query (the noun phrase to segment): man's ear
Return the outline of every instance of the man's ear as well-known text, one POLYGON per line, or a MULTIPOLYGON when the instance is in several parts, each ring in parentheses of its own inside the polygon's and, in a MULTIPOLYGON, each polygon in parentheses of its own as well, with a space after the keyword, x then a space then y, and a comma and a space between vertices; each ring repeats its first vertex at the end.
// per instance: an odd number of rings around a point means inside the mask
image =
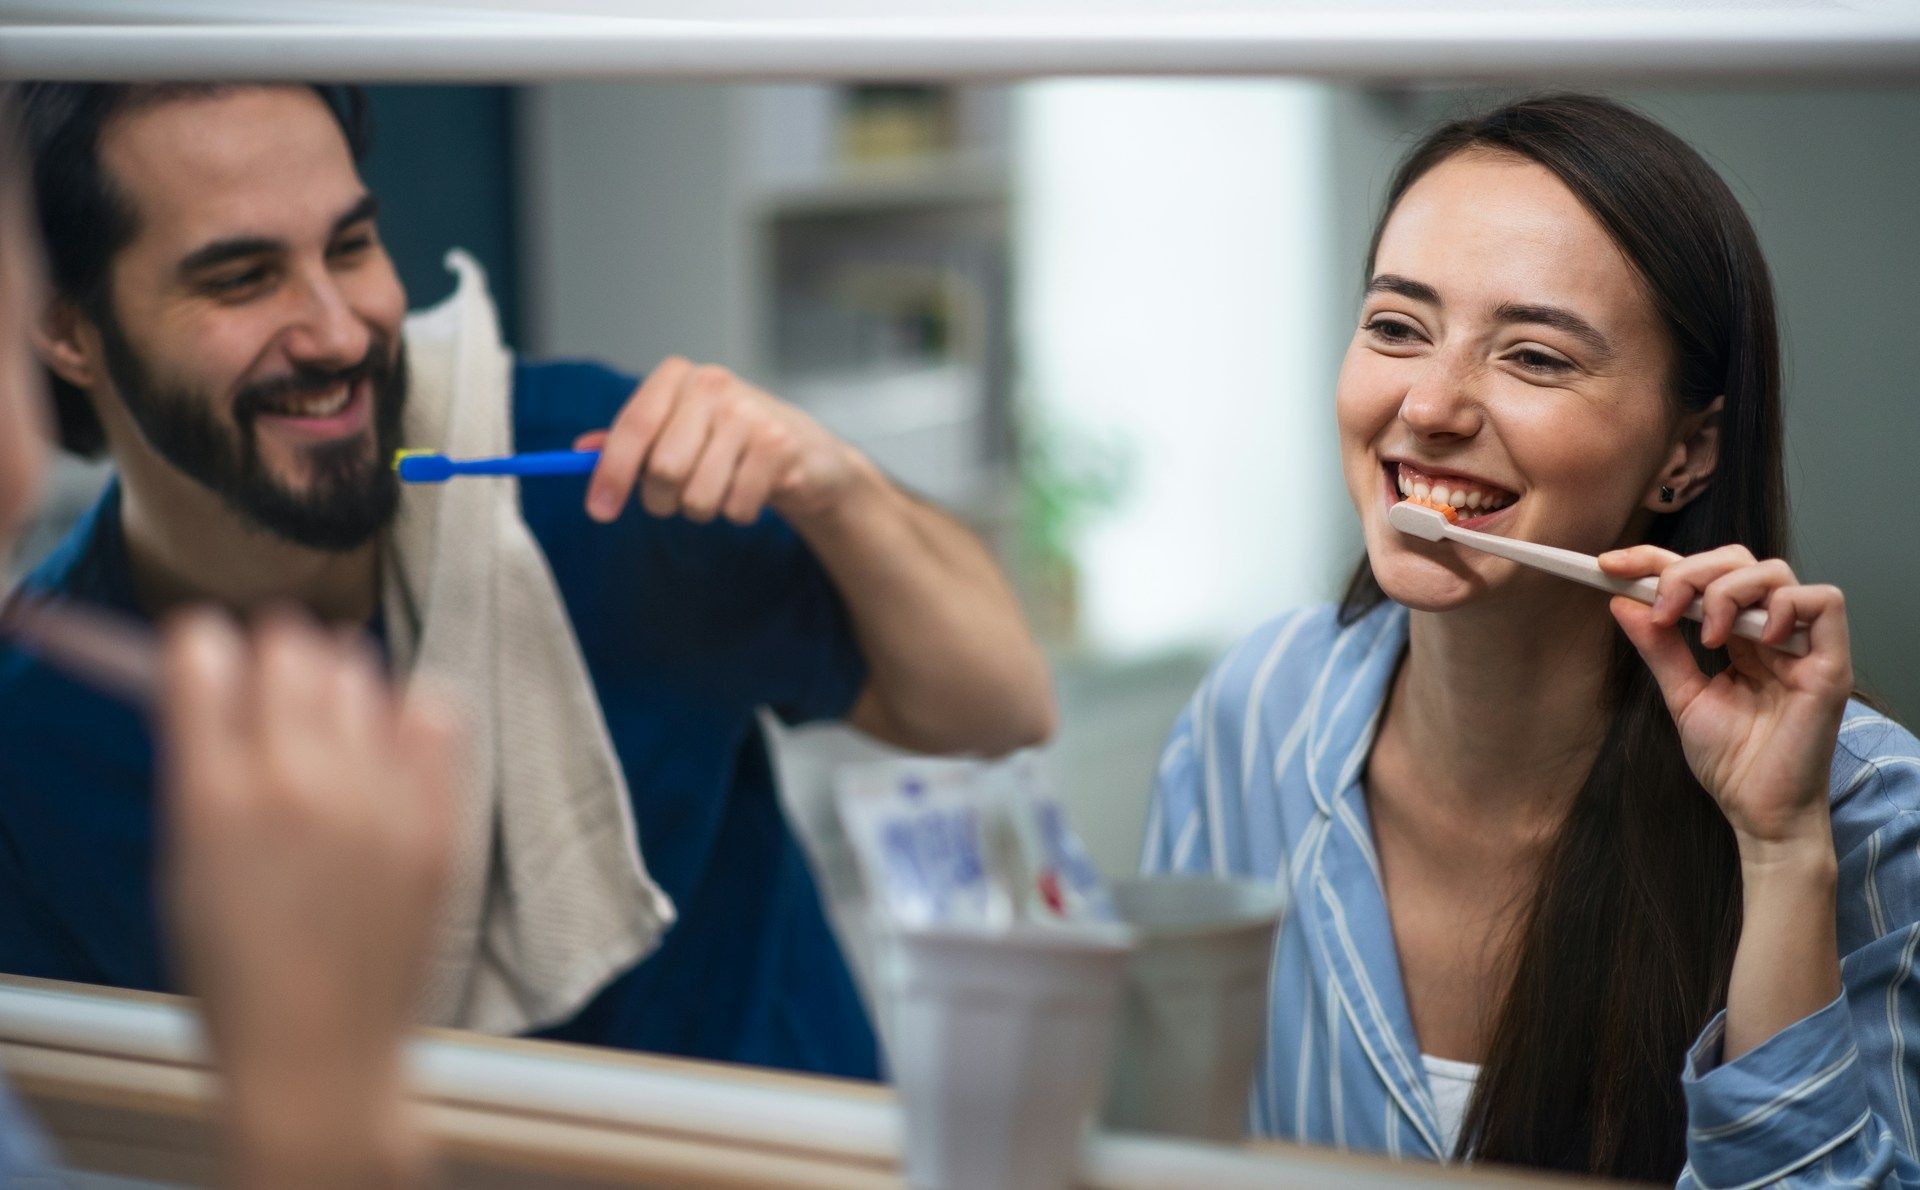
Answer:
POLYGON ((1654 489, 1647 494, 1646 507, 1655 512, 1672 512, 1688 504, 1706 488, 1718 465, 1724 397, 1718 396, 1705 409, 1683 415, 1677 424, 1674 439, 1664 464, 1654 480, 1654 489))
POLYGON ((91 391, 100 379, 100 337, 97 329, 72 300, 57 297, 49 301, 41 316, 32 326, 31 337, 34 349, 44 363, 56 376, 84 391, 91 391))

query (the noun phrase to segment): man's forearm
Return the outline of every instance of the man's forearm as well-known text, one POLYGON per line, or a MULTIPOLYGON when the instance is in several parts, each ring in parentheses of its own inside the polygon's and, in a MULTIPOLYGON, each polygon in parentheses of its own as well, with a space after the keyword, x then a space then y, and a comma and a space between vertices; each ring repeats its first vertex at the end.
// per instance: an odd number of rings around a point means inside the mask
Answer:
POLYGON ((1013 591, 983 543, 955 519, 904 493, 862 456, 853 485, 832 508, 794 523, 845 599, 870 672, 870 684, 852 718, 856 725, 895 744, 921 751, 999 753, 1042 742, 1052 733, 1056 716, 1052 684, 1044 656, 1029 632, 1013 591))

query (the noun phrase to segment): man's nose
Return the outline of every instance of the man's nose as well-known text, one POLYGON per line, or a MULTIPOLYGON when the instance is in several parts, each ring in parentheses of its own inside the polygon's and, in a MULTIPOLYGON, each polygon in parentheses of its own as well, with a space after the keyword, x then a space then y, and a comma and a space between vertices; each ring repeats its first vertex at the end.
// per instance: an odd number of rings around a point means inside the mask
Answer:
POLYGON ((336 369, 350 367, 365 359, 371 344, 371 333, 365 321, 357 314, 341 289, 330 275, 307 281, 298 287, 293 320, 286 330, 284 340, 287 353, 294 362, 318 368, 336 369))

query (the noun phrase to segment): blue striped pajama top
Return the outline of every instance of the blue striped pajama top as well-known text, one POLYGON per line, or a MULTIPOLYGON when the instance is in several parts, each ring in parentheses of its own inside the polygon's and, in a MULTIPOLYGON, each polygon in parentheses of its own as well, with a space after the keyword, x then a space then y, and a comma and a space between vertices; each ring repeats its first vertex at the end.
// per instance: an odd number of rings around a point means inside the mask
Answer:
MULTIPOLYGON (((1343 629, 1329 605, 1287 612, 1249 635, 1219 662, 1180 716, 1163 753, 1146 829, 1143 870, 1285 880, 1294 902, 1272 960, 1267 1048, 1251 1090, 1250 1113, 1257 1134, 1413 1159, 1444 1160, 1440 1130, 1405 997, 1360 781, 1376 725, 1407 637, 1406 609, 1389 602, 1343 629)), ((1839 864, 1837 920, 1845 992, 1834 1002, 1730 1063, 1719 1060, 1723 1014, 1705 1027, 1680 1072, 1690 1115, 1684 1187, 1920 1185, 1920 982, 1913 977, 1920 936, 1920 740, 1864 705, 1849 702, 1831 770, 1832 818, 1839 864)))

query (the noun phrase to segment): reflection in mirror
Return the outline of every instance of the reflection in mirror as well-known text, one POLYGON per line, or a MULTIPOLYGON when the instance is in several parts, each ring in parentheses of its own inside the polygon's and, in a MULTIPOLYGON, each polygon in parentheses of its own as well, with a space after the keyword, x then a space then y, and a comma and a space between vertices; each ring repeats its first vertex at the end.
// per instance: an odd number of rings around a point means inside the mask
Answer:
MULTIPOLYGON (((490 807, 462 824, 451 914, 465 942, 436 957, 425 1012, 435 1023, 858 1078, 881 1075, 864 904, 832 836, 832 762, 874 748, 996 754, 1048 740, 1047 773, 1099 869, 1133 872, 1144 847, 1180 867, 1195 853, 1150 832, 1148 796, 1184 740, 1208 764, 1250 773, 1310 744, 1288 731, 1210 742, 1171 732, 1217 658, 1283 609, 1335 600, 1362 547, 1334 421, 1336 380, 1360 319, 1370 237, 1396 161, 1432 125, 1506 96, 1271 81, 1059 80, 1001 86, 623 84, 370 88, 371 144, 356 162, 353 97, 298 88, 177 89, 135 101, 103 125, 97 158, 136 217, 100 261, 54 245, 55 277, 94 286, 52 354, 66 439, 97 456, 65 455, 8 576, 139 614, 207 597, 244 609, 295 600, 331 620, 368 625, 392 664, 450 673, 484 724, 473 775, 490 807), (592 473, 489 482, 401 488, 385 464, 398 446, 463 456, 597 449, 592 473)), ((1798 574, 1845 588, 1856 676, 1909 723, 1920 714, 1920 642, 1901 614, 1916 566, 1861 510, 1911 508, 1903 469, 1920 436, 1901 399, 1920 360, 1906 327, 1920 251, 1903 227, 1920 163, 1913 92, 1618 92, 1711 160, 1748 212, 1773 275, 1788 361, 1785 434, 1798 574)), ((25 909, 0 926, 0 961, 18 974, 172 991, 154 920, 150 742, 132 713, 11 654, 0 663, 3 861, 25 909)), ((1293 1126, 1270 1091, 1253 1113, 1262 1132, 1322 1139, 1328 1120, 1293 1126)), ((1428 1120, 1372 1147, 1443 1148, 1428 1120)), ((1396 913, 1393 935, 1413 989, 1422 971, 1396 913)), ((1377 865, 1366 821, 1343 819, 1377 865)))

